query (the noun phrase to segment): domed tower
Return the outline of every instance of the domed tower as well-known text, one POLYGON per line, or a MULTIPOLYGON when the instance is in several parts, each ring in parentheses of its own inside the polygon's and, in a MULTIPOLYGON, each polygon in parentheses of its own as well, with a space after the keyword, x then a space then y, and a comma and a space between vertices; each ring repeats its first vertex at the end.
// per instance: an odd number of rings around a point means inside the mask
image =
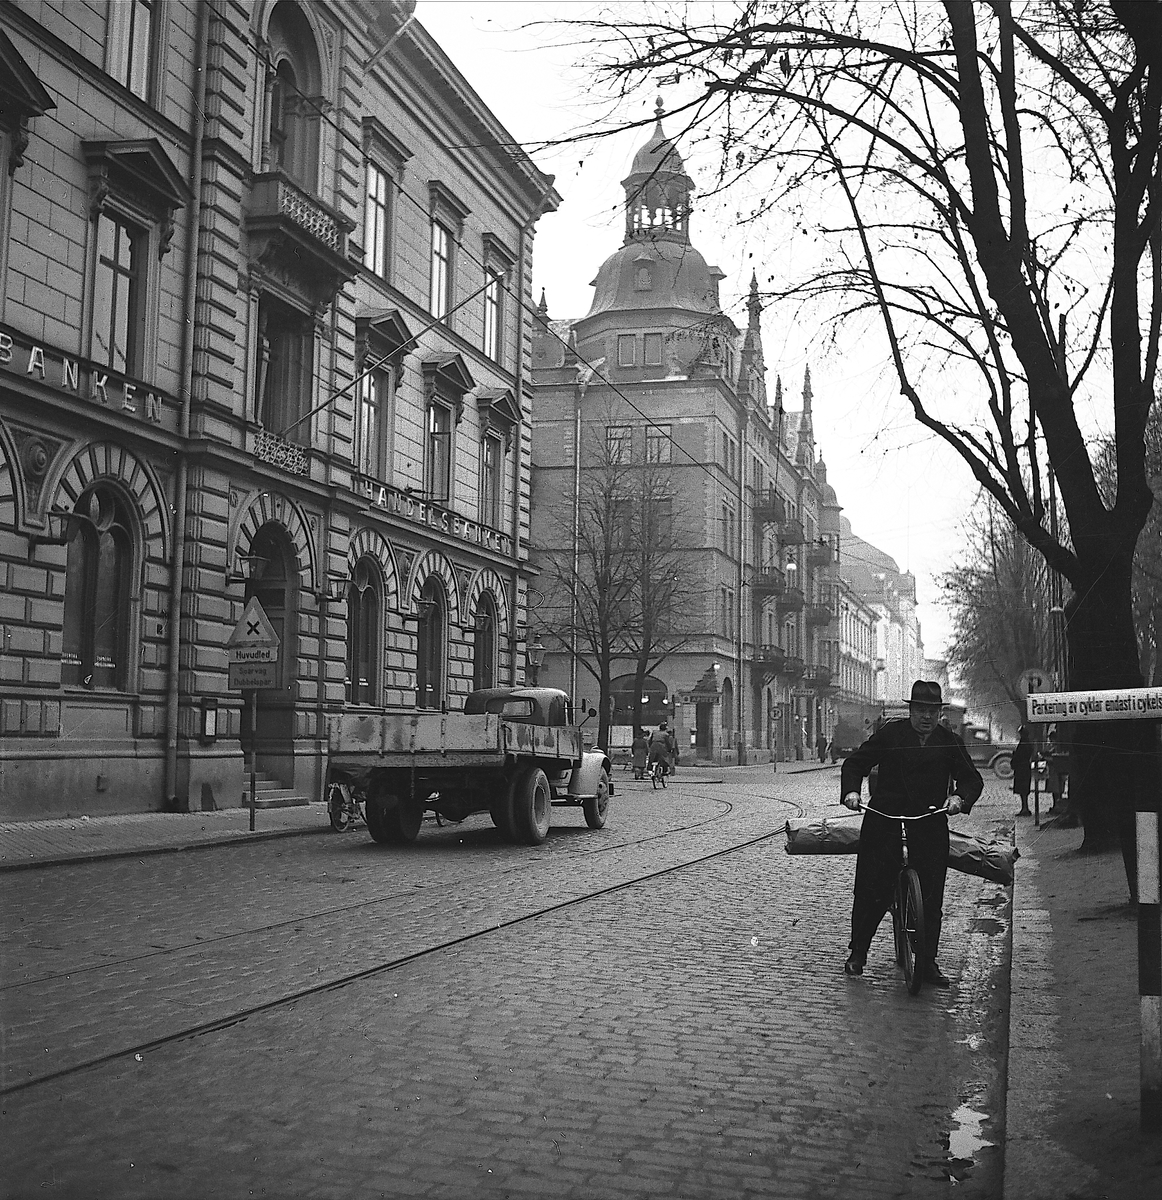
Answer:
POLYGON ((613 333, 658 326, 671 335, 677 327, 704 330, 706 335, 693 338, 687 347, 670 342, 682 374, 694 360, 722 363, 731 357, 738 330, 720 310, 719 281, 725 277, 717 267, 710 266, 690 241, 693 183, 686 172, 683 160, 661 124, 661 100, 657 101, 657 122, 649 139, 635 154, 629 174, 622 182, 626 194, 623 245, 602 264, 593 283, 595 291, 589 314, 577 324, 579 349, 588 357, 604 356, 613 348, 607 341, 613 333), (706 345, 718 338, 716 354, 706 355, 706 345), (721 339, 728 338, 733 344, 728 352, 721 339))

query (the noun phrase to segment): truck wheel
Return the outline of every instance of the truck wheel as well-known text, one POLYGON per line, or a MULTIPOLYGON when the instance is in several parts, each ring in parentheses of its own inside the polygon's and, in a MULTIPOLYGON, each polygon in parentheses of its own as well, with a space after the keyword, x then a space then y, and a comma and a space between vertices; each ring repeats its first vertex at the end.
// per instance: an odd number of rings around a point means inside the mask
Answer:
POLYGON ((368 798, 365 808, 366 820, 370 835, 377 843, 397 845, 409 844, 415 841, 422 823, 423 809, 420 805, 406 802, 404 798, 380 793, 368 798))
POLYGON ((996 776, 1001 779, 1006 780, 1012 778, 1014 773, 1011 760, 1011 756, 1007 754, 1000 754, 993 760, 992 767, 996 776))
POLYGON ((596 796, 584 799, 582 806, 587 826, 592 829, 602 829, 606 824, 610 793, 610 780, 608 772, 603 769, 598 784, 596 796))
POLYGON ((546 837, 550 826, 551 802, 551 789, 544 771, 535 767, 530 767, 521 772, 515 779, 512 789, 512 828, 515 841, 531 845, 542 844, 546 837))

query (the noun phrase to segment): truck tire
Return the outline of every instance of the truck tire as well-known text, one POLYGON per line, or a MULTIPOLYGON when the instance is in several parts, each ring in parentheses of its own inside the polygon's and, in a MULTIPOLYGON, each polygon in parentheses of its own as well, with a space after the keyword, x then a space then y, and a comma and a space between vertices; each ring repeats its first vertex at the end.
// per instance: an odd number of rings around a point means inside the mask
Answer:
POLYGON ((609 773, 603 769, 599 781, 596 795, 585 799, 582 804, 583 811, 587 826, 591 829, 602 829, 606 823, 610 792, 610 780, 609 773))
POLYGON ((404 797, 374 790, 365 804, 365 814, 369 833, 377 843, 395 845, 410 844, 416 840, 423 818, 422 806, 407 802, 404 797))
POLYGON ((536 767, 527 767, 516 776, 511 791, 511 805, 513 840, 523 844, 536 845, 543 843, 549 830, 552 798, 551 789, 544 771, 536 767))
POLYGON ((998 778, 1005 780, 1011 779, 1014 773, 1011 760, 1011 755, 1007 753, 997 754, 991 764, 993 771, 998 778))

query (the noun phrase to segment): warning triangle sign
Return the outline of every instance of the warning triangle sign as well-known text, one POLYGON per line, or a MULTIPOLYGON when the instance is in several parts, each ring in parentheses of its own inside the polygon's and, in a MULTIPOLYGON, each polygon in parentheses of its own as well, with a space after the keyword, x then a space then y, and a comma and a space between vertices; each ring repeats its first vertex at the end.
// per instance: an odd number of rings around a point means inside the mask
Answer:
POLYGON ((251 597, 246 606, 244 613, 227 640, 227 647, 262 647, 279 648, 280 640, 263 609, 257 597, 251 597))

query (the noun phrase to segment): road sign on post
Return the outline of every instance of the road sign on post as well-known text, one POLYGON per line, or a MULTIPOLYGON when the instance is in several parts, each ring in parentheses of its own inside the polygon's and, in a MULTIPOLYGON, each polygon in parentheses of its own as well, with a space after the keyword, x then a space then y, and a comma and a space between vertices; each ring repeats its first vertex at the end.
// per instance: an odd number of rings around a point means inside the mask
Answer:
POLYGON ((252 832, 255 828, 256 792, 256 716, 258 689, 278 687, 280 640, 257 598, 251 596, 242 616, 227 641, 228 665, 228 688, 250 692, 250 756, 249 827, 252 832))
MULTIPOLYGON (((1157 1132, 1162 1125, 1162 895, 1160 891, 1162 856, 1159 840, 1159 796, 1138 795, 1136 807, 1140 1024, 1140 1125, 1143 1132, 1157 1132)), ((1027 719, 1030 723, 1083 722, 1118 720, 1162 720, 1162 687, 1029 694, 1026 700, 1027 719)))
POLYGON ((1044 692, 1052 685, 1052 674, 1041 667, 1028 668, 1022 673, 1018 685, 1019 693, 1024 700, 1032 694, 1044 692))

